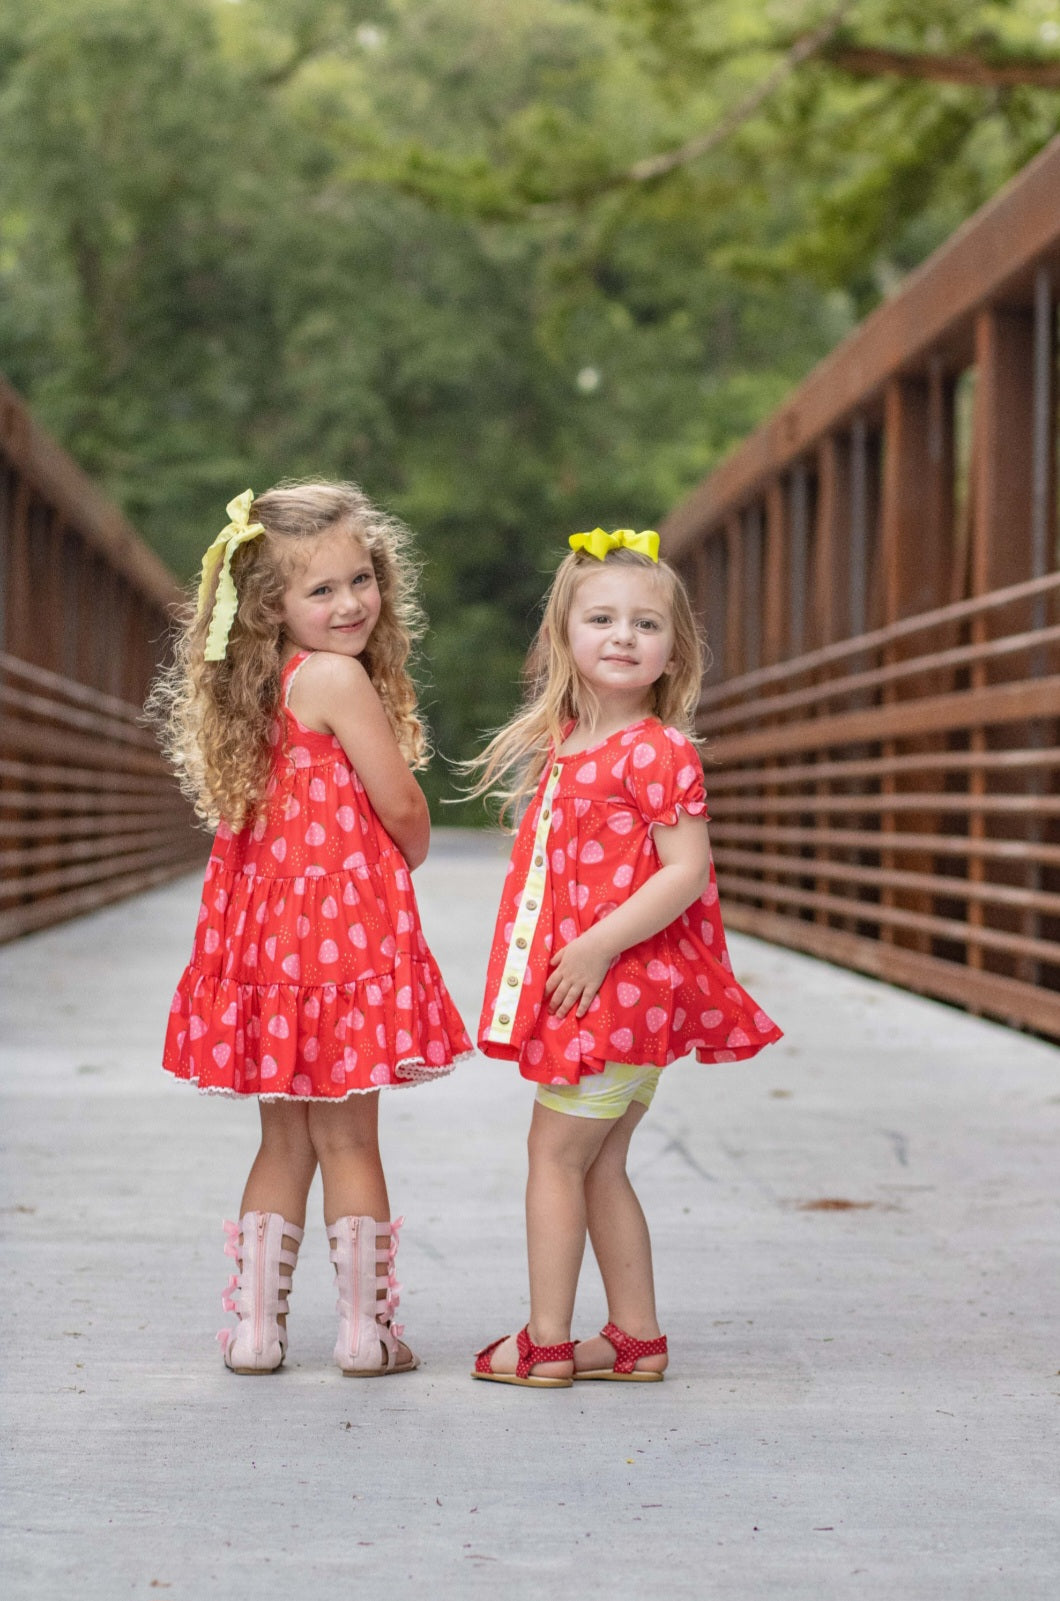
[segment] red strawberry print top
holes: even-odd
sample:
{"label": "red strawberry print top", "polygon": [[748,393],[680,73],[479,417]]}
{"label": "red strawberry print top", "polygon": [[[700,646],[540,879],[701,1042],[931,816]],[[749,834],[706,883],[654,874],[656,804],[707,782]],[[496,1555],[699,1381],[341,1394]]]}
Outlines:
{"label": "red strawberry print top", "polygon": [[281,708],[269,737],[274,747],[263,812],[237,834],[220,825],[207,868],[192,955],[173,1000],[162,1060],[165,1070],[215,1093],[329,1100],[443,1076],[473,1047],[422,935],[409,867],[372,809],[363,786],[337,738],[305,728],[287,706],[291,681],[309,652],[299,652],[282,675]]}
{"label": "red strawberry print top", "polygon": [[541,1083],[569,1084],[604,1070],[607,1061],[663,1066],[693,1051],[700,1062],[725,1062],[750,1057],[782,1033],[734,978],[721,921],[714,867],[704,894],[667,928],[619,954],[582,1019],[573,1007],[562,1019],[548,1010],[545,991],[551,956],[636,892],[661,865],[651,836],[654,826],[674,826],[681,811],[705,817],[707,805],[699,756],[685,734],[648,717],[585,751],[552,757],[517,833],[494,936],[478,1045],[486,1055],[518,1061],[522,1076]]}

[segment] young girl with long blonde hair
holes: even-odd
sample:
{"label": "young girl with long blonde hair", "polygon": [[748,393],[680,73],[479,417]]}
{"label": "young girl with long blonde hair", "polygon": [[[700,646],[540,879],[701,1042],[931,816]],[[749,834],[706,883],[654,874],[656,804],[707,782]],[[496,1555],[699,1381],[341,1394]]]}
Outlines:
{"label": "young girl with long blonde hair", "polygon": [[307,483],[237,496],[227,507],[230,521],[206,554],[197,598],[188,608],[174,663],[156,685],[151,702],[169,756],[199,815],[216,826],[191,958],[171,1004],[163,1068],[209,1093],[258,1099],[262,1137],[225,1250],[237,1266],[223,1300],[239,1322],[221,1335],[226,1365],[238,1374],[273,1372],[285,1357],[287,1302],[313,1174],[321,1167],[325,1220],[339,1288],[340,1327],[334,1357],[344,1374],[369,1377],[410,1371],[417,1363],[394,1320],[399,1295],[393,1269],[400,1219],[392,1220],[378,1144],[378,1091],[438,1079],[472,1048],[422,934],[409,872],[428,854],[427,803],[410,769],[423,764],[425,743],[406,663],[419,622],[408,533],[351,484]]}
{"label": "young girl with long blonde hair", "polygon": [[[509,811],[531,798],[519,825],[492,946],[478,1042],[484,1054],[517,1062],[522,1075],[538,1084],[530,1131],[526,1206],[531,1312],[526,1327],[477,1353],[474,1378],[554,1389],[585,1378],[658,1383],[667,1364],[667,1344],[657,1322],[649,1230],[625,1168],[631,1137],[651,1102],[662,1068],[692,1051],[701,1063],[749,1058],[781,1033],[735,980],[726,948],[708,836],[703,774],[692,731],[702,674],[702,648],[686,592],[677,573],[658,559],[657,534],[598,530],[573,536],[547,598],[544,617],[528,658],[526,703],[471,767],[480,774],[474,793],[500,795]],[[569,1335],[587,1231],[602,1274],[609,1320],[599,1335],[574,1345]]]}

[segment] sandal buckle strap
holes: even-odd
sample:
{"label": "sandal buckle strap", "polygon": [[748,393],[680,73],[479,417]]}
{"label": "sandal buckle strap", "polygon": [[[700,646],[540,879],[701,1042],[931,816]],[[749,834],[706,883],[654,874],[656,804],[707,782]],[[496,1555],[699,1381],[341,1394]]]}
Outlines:
{"label": "sandal buckle strap", "polygon": [[572,1341],[561,1342],[553,1345],[543,1346],[536,1345],[530,1338],[527,1325],[517,1334],[517,1345],[519,1356],[516,1372],[518,1377],[528,1377],[533,1367],[541,1363],[573,1361],[574,1345]]}
{"label": "sandal buckle strap", "polygon": [[667,1354],[668,1350],[666,1336],[660,1336],[645,1340],[635,1338],[627,1334],[612,1323],[608,1323],[600,1332],[615,1349],[617,1355],[612,1370],[617,1373],[633,1373],[637,1359],[645,1356]]}

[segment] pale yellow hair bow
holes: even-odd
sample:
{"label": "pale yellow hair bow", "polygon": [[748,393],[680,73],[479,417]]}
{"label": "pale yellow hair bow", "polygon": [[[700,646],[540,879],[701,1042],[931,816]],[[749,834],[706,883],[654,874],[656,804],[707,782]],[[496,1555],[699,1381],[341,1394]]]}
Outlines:
{"label": "pale yellow hair bow", "polygon": [[228,503],[226,510],[231,520],[211,544],[203,558],[198,595],[198,609],[200,616],[206,607],[214,575],[218,574],[211,619],[204,648],[204,659],[208,661],[224,660],[231,628],[238,608],[238,597],[231,571],[232,556],[239,546],[263,534],[265,530],[262,523],[249,523],[250,509],[254,499],[253,491],[248,489]]}
{"label": "pale yellow hair bow", "polygon": [[629,529],[620,529],[610,533],[598,527],[592,531],[573,534],[569,538],[569,546],[576,551],[580,549],[602,561],[610,551],[620,548],[626,548],[647,556],[652,562],[657,562],[660,542],[658,533],[650,530],[639,532]]}

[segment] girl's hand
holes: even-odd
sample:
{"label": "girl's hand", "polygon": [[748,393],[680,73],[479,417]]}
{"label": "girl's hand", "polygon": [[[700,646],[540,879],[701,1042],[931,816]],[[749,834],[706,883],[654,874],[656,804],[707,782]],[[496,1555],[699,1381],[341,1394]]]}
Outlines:
{"label": "girl's hand", "polygon": [[602,945],[595,928],[576,938],[550,959],[552,970],[545,987],[551,1011],[561,1018],[577,1005],[576,1017],[580,1018],[585,1015],[611,965],[613,953]]}
{"label": "girl's hand", "polygon": [[584,1017],[614,958],[668,926],[704,892],[710,875],[710,843],[705,819],[681,813],[675,825],[657,828],[654,839],[660,866],[643,885],[625,902],[551,958],[552,971],[545,985],[551,1011],[563,1017],[577,1004],[577,1017]]}

